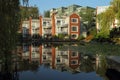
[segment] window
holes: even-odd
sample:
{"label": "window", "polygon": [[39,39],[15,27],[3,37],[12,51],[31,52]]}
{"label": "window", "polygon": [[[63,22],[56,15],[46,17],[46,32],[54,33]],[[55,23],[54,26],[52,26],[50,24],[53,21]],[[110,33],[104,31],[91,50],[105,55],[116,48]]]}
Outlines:
{"label": "window", "polygon": [[77,36],[76,34],[72,34],[71,36],[74,40]]}
{"label": "window", "polygon": [[32,58],[35,58],[35,53],[33,51],[32,56]]}
{"label": "window", "polygon": [[23,34],[26,34],[27,32],[27,30],[24,26],[23,28]]}
{"label": "window", "polygon": [[23,30],[23,34],[28,34],[29,32],[30,31],[26,28],[24,26],[22,32]]}
{"label": "window", "polygon": [[50,22],[48,20],[47,24],[50,25]]}
{"label": "window", "polygon": [[23,45],[23,52],[25,52],[29,51],[29,46],[27,46]]}
{"label": "window", "polygon": [[71,21],[77,23],[78,21],[78,19],[76,18],[72,18]]}
{"label": "window", "polygon": [[78,64],[78,61],[76,60],[72,60],[71,62],[71,66],[72,65]]}
{"label": "window", "polygon": [[57,59],[57,62],[60,63],[60,59]]}
{"label": "window", "polygon": [[43,26],[46,26],[46,22],[43,22]]}
{"label": "window", "polygon": [[61,21],[59,20],[57,20],[57,25],[60,25]]}
{"label": "window", "polygon": [[46,60],[46,56],[44,54],[43,56],[43,60]]}
{"label": "window", "polygon": [[25,56],[29,56],[29,54],[27,53],[22,54]]}
{"label": "window", "polygon": [[62,20],[62,23],[65,23],[65,20]]}
{"label": "window", "polygon": [[35,26],[33,24],[32,29],[35,29]]}
{"label": "window", "polygon": [[71,55],[72,57],[76,57],[77,55],[77,53],[76,52],[72,52]]}
{"label": "window", "polygon": [[73,26],[72,29],[72,31],[77,31],[77,27],[75,26]]}

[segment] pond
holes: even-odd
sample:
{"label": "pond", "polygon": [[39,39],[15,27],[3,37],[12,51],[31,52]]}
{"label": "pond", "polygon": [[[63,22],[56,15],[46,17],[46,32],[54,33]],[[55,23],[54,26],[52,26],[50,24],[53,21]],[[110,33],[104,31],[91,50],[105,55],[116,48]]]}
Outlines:
{"label": "pond", "polygon": [[[108,64],[106,58],[106,56],[115,55],[115,56],[119,56],[119,45],[104,44],[94,43],[87,44],[75,43],[48,43],[34,44],[36,43],[30,44],[24,43],[16,47],[17,48],[16,53],[12,54],[8,54],[1,58],[0,61],[0,80],[5,79],[3,76],[3,75],[7,75],[8,78],[12,78],[14,80],[112,80],[112,78],[107,75],[109,75],[107,72],[112,69],[110,69],[108,68]],[[109,71],[110,75],[115,75]],[[118,70],[117,73],[119,73]],[[114,79],[117,80],[119,79]]]}

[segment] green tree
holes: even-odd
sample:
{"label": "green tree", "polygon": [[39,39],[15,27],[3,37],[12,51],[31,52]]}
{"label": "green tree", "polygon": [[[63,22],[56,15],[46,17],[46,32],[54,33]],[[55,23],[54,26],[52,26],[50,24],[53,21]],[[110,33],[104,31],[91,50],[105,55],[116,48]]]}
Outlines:
{"label": "green tree", "polygon": [[112,24],[115,18],[115,14],[113,10],[113,7],[109,7],[106,11],[102,13],[97,16],[100,26],[100,32],[96,35],[98,36],[106,38],[108,38],[110,33],[110,27]]}
{"label": "green tree", "polygon": [[[111,6],[104,12],[98,15],[97,17],[99,24],[100,22],[101,29],[97,36],[106,37],[104,38],[109,37],[110,33],[110,27],[114,21],[115,19],[119,20],[120,23],[120,0],[112,0],[111,2]],[[120,24],[119,22],[118,24]]]}
{"label": "green tree", "polygon": [[[111,1],[111,4],[113,8],[112,8],[115,14],[115,18],[118,19],[119,21],[120,22],[120,0],[113,0]],[[119,24],[120,24],[120,23]]]}
{"label": "green tree", "polygon": [[19,10],[20,12],[19,5],[19,0],[1,0],[0,3],[0,17],[1,15],[0,22],[0,53],[8,53],[15,48],[17,39],[16,40],[17,33],[19,26],[20,19],[20,15]]}
{"label": "green tree", "polygon": [[39,11],[37,7],[29,7],[21,6],[20,9],[21,18],[24,19],[28,19],[30,17],[34,18],[38,18],[39,16]]}
{"label": "green tree", "polygon": [[91,29],[92,28],[94,27],[95,29],[95,13],[94,15],[95,9],[90,8],[86,8],[86,9],[81,10],[79,14],[80,15],[83,26],[86,28],[86,29],[88,33]]}
{"label": "green tree", "polygon": [[44,17],[50,17],[50,11],[44,11]]}
{"label": "green tree", "polygon": [[[3,76],[1,77],[5,80],[9,80],[14,79],[12,72],[13,70],[12,71],[13,67],[12,64],[14,64],[12,61],[13,60],[13,56],[11,55],[12,51],[16,48],[17,38],[17,33],[19,26],[20,18],[20,14],[19,10],[20,12],[19,5],[19,0],[0,0],[0,17],[1,15],[0,22],[0,57],[2,54],[1,60],[3,64],[1,65],[2,67]],[[15,70],[17,73],[17,64],[15,64]],[[6,73],[8,74],[9,72],[9,75],[6,75]]]}

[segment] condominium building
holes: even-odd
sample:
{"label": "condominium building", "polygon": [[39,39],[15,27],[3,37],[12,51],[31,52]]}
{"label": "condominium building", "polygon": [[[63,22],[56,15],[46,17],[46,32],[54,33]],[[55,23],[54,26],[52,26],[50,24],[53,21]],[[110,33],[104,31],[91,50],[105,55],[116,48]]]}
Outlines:
{"label": "condominium building", "polygon": [[62,17],[67,16],[73,13],[80,14],[80,12],[84,13],[87,9],[90,9],[95,11],[95,8],[94,8],[87,6],[84,7],[79,5],[74,4],[66,7],[53,8],[48,11],[50,11],[50,15],[52,15],[54,13],[58,14],[56,15]]}
{"label": "condominium building", "polygon": [[21,28],[21,30],[23,38],[28,37],[28,36],[33,37],[37,35],[42,37],[45,38],[50,38],[54,36],[58,36],[60,34],[65,35],[65,37],[70,37],[72,39],[77,39],[80,35],[80,16],[78,14],[74,13],[73,13],[68,16],[64,17],[61,17],[57,16],[54,12],[50,18],[47,18],[40,16],[39,19],[35,19],[29,18],[29,20],[26,20],[22,21]]}

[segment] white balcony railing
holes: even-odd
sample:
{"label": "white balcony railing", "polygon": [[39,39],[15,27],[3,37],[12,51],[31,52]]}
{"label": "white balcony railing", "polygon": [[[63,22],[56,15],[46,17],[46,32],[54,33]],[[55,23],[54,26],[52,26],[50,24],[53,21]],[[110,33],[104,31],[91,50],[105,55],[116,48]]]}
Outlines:
{"label": "white balcony railing", "polygon": [[59,27],[68,27],[68,24],[64,23],[62,24],[55,24]]}
{"label": "white balcony railing", "polygon": [[61,34],[67,34],[69,32],[65,31],[59,31],[56,33]]}
{"label": "white balcony railing", "polygon": [[51,30],[43,30],[43,34],[51,34],[52,33]]}
{"label": "white balcony railing", "polygon": [[50,25],[43,25],[43,28],[51,28],[52,27],[51,23]]}
{"label": "white balcony railing", "polygon": [[68,24],[62,24],[61,27],[68,27]]}
{"label": "white balcony railing", "polygon": [[43,49],[43,52],[48,53],[48,52],[52,52],[52,50],[50,49]]}

